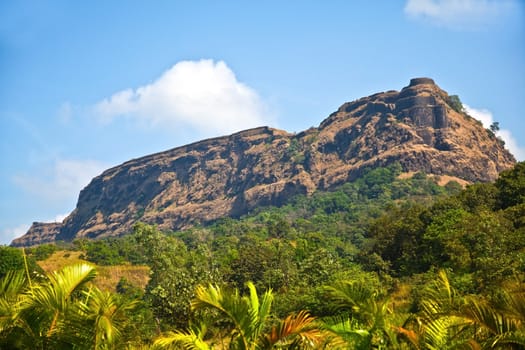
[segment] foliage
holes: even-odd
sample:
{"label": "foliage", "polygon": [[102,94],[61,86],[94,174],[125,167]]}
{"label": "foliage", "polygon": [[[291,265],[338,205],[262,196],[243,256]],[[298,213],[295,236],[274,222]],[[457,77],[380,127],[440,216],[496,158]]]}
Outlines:
{"label": "foliage", "polygon": [[46,259],[52,255],[53,253],[57,251],[57,246],[54,244],[43,244],[38,246],[30,248],[27,253],[29,257],[30,256],[36,260],[37,261],[41,261]]}
{"label": "foliage", "polygon": [[493,122],[490,126],[490,130],[494,133],[495,133],[500,130],[499,122]]}
{"label": "foliage", "polygon": [[[28,252],[26,272],[23,252],[17,248],[0,247],[0,265],[3,279],[0,285],[0,348],[53,347],[96,347],[97,343],[108,347],[123,348],[132,344],[148,345],[158,333],[165,331],[156,341],[156,347],[215,349],[233,348],[290,348],[371,349],[523,348],[525,308],[523,286],[525,278],[525,163],[518,163],[513,169],[503,172],[496,182],[470,185],[463,189],[456,183],[438,187],[435,178],[420,172],[408,178],[399,164],[368,170],[362,176],[331,191],[291,198],[284,206],[260,208],[241,218],[223,218],[210,225],[177,232],[161,232],[156,227],[139,223],[131,235],[97,241],[79,240],[74,245],[90,260],[111,269],[115,263],[147,264],[152,272],[145,291],[122,278],[117,286],[117,294],[102,292],[91,284],[91,276],[61,294],[51,292],[63,288],[61,278],[51,274],[36,278],[35,258],[43,258],[56,247],[33,248]],[[297,143],[290,151],[301,150]],[[267,290],[261,296],[256,290]]]}
{"label": "foliage", "polygon": [[35,259],[31,256],[26,256],[24,250],[17,248],[6,246],[0,245],[0,278],[3,278],[9,271],[18,270],[26,270],[27,267],[27,273],[34,277],[40,275],[42,271],[36,263]]}
{"label": "foliage", "polygon": [[88,283],[96,276],[95,268],[86,264],[78,264],[64,267],[60,270],[46,275],[44,280],[38,282],[25,279],[23,271],[9,273],[0,284],[0,310],[3,320],[0,327],[0,347],[12,349],[72,349],[103,349],[112,348],[114,344],[124,344],[128,337],[126,331],[129,313],[134,309],[135,301],[127,301],[113,294],[101,291]]}
{"label": "foliage", "polygon": [[210,324],[201,323],[197,331],[191,328],[187,331],[176,331],[160,337],[155,342],[156,346],[167,347],[174,344],[179,344],[189,349],[214,349],[213,340],[207,342],[203,339],[208,326],[214,324],[220,324],[219,337],[228,339],[230,349],[249,350],[278,348],[283,347],[292,349],[296,348],[301,349],[316,348],[323,338],[323,333],[314,323],[314,319],[306,312],[302,311],[297,314],[291,315],[274,325],[266,333],[270,317],[270,312],[274,294],[269,289],[260,298],[253,283],[247,283],[249,294],[242,297],[238,290],[229,291],[215,285],[201,286],[197,288],[196,295],[192,303],[192,308],[196,310],[212,310],[214,316],[206,321]]}
{"label": "foliage", "polygon": [[502,172],[497,180],[496,179],[495,185],[498,190],[498,201],[497,208],[504,209],[521,204],[525,203],[525,162],[520,162],[512,169]]}
{"label": "foliage", "polygon": [[154,227],[139,223],[134,227],[134,236],[137,243],[147,258],[147,263],[151,269],[151,277],[146,288],[145,298],[150,303],[154,315],[168,325],[186,325],[190,317],[191,312],[189,302],[193,298],[195,288],[198,284],[215,282],[219,279],[206,248],[202,247],[192,252],[188,252],[184,242],[174,237],[164,235]]}
{"label": "foliage", "polygon": [[450,95],[448,101],[449,106],[456,111],[456,112],[461,113],[464,111],[464,108],[462,103],[458,95]]}

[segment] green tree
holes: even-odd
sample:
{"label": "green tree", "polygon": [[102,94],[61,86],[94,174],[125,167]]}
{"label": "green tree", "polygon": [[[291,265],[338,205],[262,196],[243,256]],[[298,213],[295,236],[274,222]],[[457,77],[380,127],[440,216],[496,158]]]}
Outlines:
{"label": "green tree", "polygon": [[335,340],[334,346],[340,348],[365,349],[392,349],[398,346],[397,338],[392,321],[393,311],[388,297],[381,289],[378,283],[362,279],[364,280],[351,280],[339,281],[325,288],[327,301],[336,315],[325,319],[325,328],[339,338],[343,342]]}
{"label": "green tree", "polygon": [[9,271],[16,270],[26,270],[26,264],[27,262],[28,273],[33,277],[36,275],[41,273],[42,271],[36,263],[32,256],[25,256],[23,249],[12,247],[0,245],[0,278],[3,278]]}
{"label": "green tree", "polygon": [[137,223],[134,228],[134,234],[136,240],[147,259],[147,263],[151,269],[151,275],[146,290],[145,298],[151,305],[154,315],[163,322],[162,327],[176,325],[181,328],[187,325],[191,314],[190,301],[193,297],[196,286],[201,283],[217,282],[219,278],[210,252],[204,245],[190,253],[182,241],[172,236],[165,235],[152,226],[141,223]]}
{"label": "green tree", "polygon": [[415,349],[423,349],[523,349],[525,345],[525,299],[523,293],[510,293],[503,289],[503,297],[498,307],[479,296],[472,295],[465,297],[458,293],[452,286],[445,271],[440,270],[436,279],[425,288],[420,303],[420,311],[404,325],[400,333]]}
{"label": "green tree", "polygon": [[525,203],[525,162],[519,162],[512,169],[501,172],[495,183],[495,185],[499,192],[498,195],[498,202],[499,208],[504,209],[513,206]]}
{"label": "green tree", "polygon": [[422,257],[423,243],[423,237],[425,229],[425,217],[428,209],[421,205],[413,204],[408,206],[398,207],[394,207],[389,211],[372,223],[368,231],[371,243],[362,254],[367,255],[375,253],[390,264],[393,274],[404,276],[409,275],[413,273],[426,271],[428,266]]}
{"label": "green tree", "polygon": [[[98,288],[90,288],[83,291],[83,297],[78,305],[80,320],[76,320],[75,325],[81,324],[82,336],[87,338],[92,349],[107,349],[114,348],[125,343],[126,336],[123,332],[129,330],[131,318],[130,313],[135,310],[137,304],[137,300],[128,300],[114,293],[100,291]],[[131,336],[127,333],[127,337]]]}
{"label": "green tree", "polygon": [[45,278],[37,281],[26,280],[23,271],[11,272],[0,282],[0,347],[8,349],[111,349],[125,342],[130,335],[125,332],[129,316],[134,307],[135,301],[126,301],[113,294],[101,291],[88,283],[96,276],[94,267],[87,264],[78,264],[65,267],[58,271],[46,274]]}
{"label": "green tree", "polygon": [[494,133],[498,132],[500,130],[499,123],[500,122],[493,122],[490,126],[490,130]]}
{"label": "green tree", "polygon": [[[249,294],[242,297],[238,290],[225,290],[213,285],[199,286],[192,304],[193,310],[206,310],[215,314],[214,321],[220,323],[219,339],[215,340],[221,342],[223,338],[227,339],[228,349],[247,350],[280,348],[301,349],[313,348],[321,342],[323,334],[313,323],[314,319],[304,311],[278,322],[266,332],[269,326],[271,306],[273,299],[273,293],[269,289],[260,298],[253,283],[247,283]],[[205,341],[204,337],[207,327],[201,324],[201,328],[184,331],[171,332],[156,339],[155,344],[162,347],[167,347],[178,344],[187,349],[211,349],[215,348],[212,341]],[[219,348],[225,348],[219,344]]]}
{"label": "green tree", "polygon": [[459,113],[463,113],[464,112],[464,108],[462,103],[458,95],[450,95],[448,101],[449,106],[454,110]]}

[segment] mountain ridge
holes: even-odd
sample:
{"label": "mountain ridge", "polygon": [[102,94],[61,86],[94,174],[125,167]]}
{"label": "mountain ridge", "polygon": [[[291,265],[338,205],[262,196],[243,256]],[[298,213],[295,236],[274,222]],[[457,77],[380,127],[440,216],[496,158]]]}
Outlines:
{"label": "mountain ridge", "polygon": [[265,126],[241,131],[228,136],[215,137],[131,160],[109,169],[96,177],[80,192],[77,207],[61,224],[50,225],[35,223],[24,236],[14,240],[12,245],[18,246],[38,244],[58,240],[71,240],[78,237],[97,238],[126,234],[135,222],[140,221],[158,225],[162,229],[182,229],[197,224],[205,224],[223,216],[240,216],[259,206],[284,204],[290,196],[301,194],[308,195],[318,190],[329,190],[359,176],[366,169],[399,162],[405,172],[422,171],[430,174],[456,177],[471,182],[494,180],[501,171],[510,168],[516,161],[495,136],[477,121],[455,107],[450,96],[429,78],[415,78],[400,91],[390,90],[345,103],[316,127],[294,134]]}

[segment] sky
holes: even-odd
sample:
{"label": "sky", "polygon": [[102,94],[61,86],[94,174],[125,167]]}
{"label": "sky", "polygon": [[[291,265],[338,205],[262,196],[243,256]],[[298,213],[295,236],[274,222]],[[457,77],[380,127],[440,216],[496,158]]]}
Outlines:
{"label": "sky", "polygon": [[345,102],[382,91],[403,89],[412,77],[431,77],[443,90],[459,96],[468,112],[488,126],[495,121],[499,122],[499,133],[518,160],[525,160],[525,124],[522,106],[525,101],[525,3],[521,0],[438,0],[272,1],[121,1],[1,0],[0,9],[0,244],[7,244],[27,231],[32,222],[60,222],[74,209],[81,189],[104,170],[130,159],[169,149],[206,138],[230,134],[244,129],[266,125],[296,133],[316,125]]}

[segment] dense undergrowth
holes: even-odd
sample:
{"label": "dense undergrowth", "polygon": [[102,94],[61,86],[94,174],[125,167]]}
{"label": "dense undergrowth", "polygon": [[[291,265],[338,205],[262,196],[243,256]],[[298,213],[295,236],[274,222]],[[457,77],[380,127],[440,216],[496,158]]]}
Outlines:
{"label": "dense undergrowth", "polygon": [[[442,187],[436,184],[436,178],[418,172],[410,178],[400,177],[401,167],[397,165],[368,171],[364,176],[333,191],[292,198],[286,206],[264,208],[238,219],[224,218],[208,226],[177,232],[161,232],[154,227],[139,222],[128,236],[94,241],[82,240],[27,249],[26,260],[20,250],[8,247],[0,248],[0,274],[3,278],[0,305],[1,348],[20,348],[21,339],[32,341],[39,348],[72,348],[123,348],[152,346],[182,348],[341,348],[372,349],[523,348],[525,313],[525,163],[518,163],[515,168],[504,173],[493,183],[471,185],[464,189],[452,182]],[[79,251],[84,259],[100,266],[148,265],[151,277],[144,290],[128,278],[120,278],[112,295],[113,303],[89,303],[104,294],[88,281],[81,283],[59,304],[72,306],[59,312],[51,302],[47,305],[38,304],[35,295],[37,288],[50,292],[61,286],[35,262],[44,260],[57,250]],[[123,312],[107,312],[105,324],[99,325],[92,309],[104,315],[103,305]],[[9,270],[23,270],[16,292],[9,291],[15,277]],[[59,328],[57,324],[67,325],[72,319],[87,329],[72,331],[72,327]],[[114,337],[101,331],[112,324],[112,314],[116,319]],[[87,339],[68,332],[91,334]],[[38,317],[50,311],[51,318]]]}

